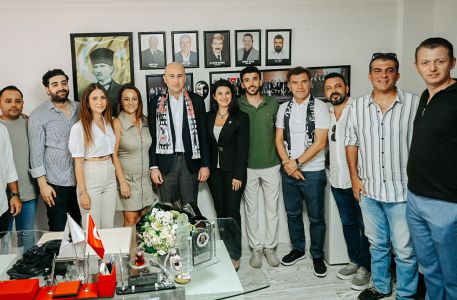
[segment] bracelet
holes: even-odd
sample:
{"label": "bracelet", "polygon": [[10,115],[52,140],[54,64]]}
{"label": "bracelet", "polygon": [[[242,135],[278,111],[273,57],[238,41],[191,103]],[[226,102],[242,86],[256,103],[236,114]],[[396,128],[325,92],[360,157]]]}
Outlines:
{"label": "bracelet", "polygon": [[297,165],[298,168],[300,168],[304,165],[300,163],[297,157],[295,160],[295,161]]}
{"label": "bracelet", "polygon": [[19,198],[20,200],[21,196],[21,193],[19,192],[11,192],[10,194],[10,198],[15,197]]}

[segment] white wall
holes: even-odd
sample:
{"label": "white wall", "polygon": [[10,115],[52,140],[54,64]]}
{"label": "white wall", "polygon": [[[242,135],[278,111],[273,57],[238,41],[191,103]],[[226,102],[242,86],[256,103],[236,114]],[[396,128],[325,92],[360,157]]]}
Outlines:
{"label": "white wall", "polygon": [[[203,46],[203,30],[231,30],[232,63],[234,59],[233,29],[262,29],[262,46],[265,53],[264,29],[292,28],[292,65],[317,66],[347,64],[351,65],[351,87],[354,98],[370,92],[370,85],[367,79],[368,63],[373,52],[397,52],[400,59],[402,77],[398,85],[419,94],[425,87],[413,68],[413,52],[418,43],[425,38],[434,35],[440,35],[449,38],[457,47],[457,35],[454,18],[457,11],[457,1],[451,0],[305,0],[284,0],[280,1],[264,0],[233,0],[228,2],[221,0],[130,0],[46,0],[1,0],[0,5],[0,87],[11,84],[16,85],[23,90],[25,98],[25,112],[29,113],[48,98],[41,84],[41,76],[50,68],[61,68],[72,78],[69,33],[121,32],[133,32],[133,46],[135,82],[145,97],[145,74],[160,74],[162,71],[139,71],[137,31],[167,31],[167,59],[171,62],[171,30],[199,30],[200,65],[204,67]],[[187,70],[194,73],[194,82],[201,80],[209,81],[208,71],[240,69],[236,68],[206,69],[202,68]],[[210,201],[207,187],[203,186],[200,195],[204,203]],[[281,230],[280,235],[281,240],[287,240],[287,230]],[[286,226],[283,219],[281,226]]]}

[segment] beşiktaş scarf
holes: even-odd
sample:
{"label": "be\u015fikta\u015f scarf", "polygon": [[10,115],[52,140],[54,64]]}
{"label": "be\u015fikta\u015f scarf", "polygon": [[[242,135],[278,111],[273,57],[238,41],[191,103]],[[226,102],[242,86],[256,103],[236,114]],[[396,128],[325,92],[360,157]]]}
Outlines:
{"label": "be\u015fikta\u015f scarf", "polygon": [[[311,95],[307,106],[306,123],[306,128],[307,138],[304,142],[305,146],[305,150],[314,142],[315,132],[315,98]],[[289,124],[292,107],[294,101],[290,100],[287,105],[284,115],[284,145],[288,153],[289,158],[292,158],[291,153],[291,141]]]}
{"label": "be\u015fikta\u015f scarf", "polygon": [[[174,154],[174,148],[170,123],[169,113],[168,112],[169,108],[168,93],[167,93],[160,96],[156,110],[156,134],[157,138],[156,145],[156,154]],[[198,135],[198,130],[193,107],[192,102],[186,89],[183,93],[184,97],[185,109],[186,109],[192,148],[192,159],[200,159],[200,151]]]}

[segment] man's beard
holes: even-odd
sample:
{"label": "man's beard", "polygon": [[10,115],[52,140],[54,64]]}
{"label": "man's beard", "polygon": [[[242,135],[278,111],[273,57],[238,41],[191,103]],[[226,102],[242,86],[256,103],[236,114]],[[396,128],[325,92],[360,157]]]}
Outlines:
{"label": "man's beard", "polygon": [[278,53],[280,53],[282,51],[282,47],[275,47],[275,51]]}
{"label": "man's beard", "polygon": [[251,95],[252,96],[256,95],[258,94],[260,90],[260,86],[256,88],[254,92],[250,92],[250,88],[253,86],[249,87],[245,90],[247,94]]}
{"label": "man's beard", "polygon": [[65,91],[65,95],[63,96],[58,95],[58,93],[62,91],[62,90],[55,93],[50,93],[51,100],[54,102],[62,103],[67,101],[68,99],[69,91],[67,90]]}
{"label": "man's beard", "polygon": [[[343,94],[338,93],[332,93],[329,99],[332,104],[332,105],[336,106],[342,104],[345,100],[347,96],[344,92]],[[337,99],[335,99],[331,98],[335,95],[339,95],[340,97]]]}

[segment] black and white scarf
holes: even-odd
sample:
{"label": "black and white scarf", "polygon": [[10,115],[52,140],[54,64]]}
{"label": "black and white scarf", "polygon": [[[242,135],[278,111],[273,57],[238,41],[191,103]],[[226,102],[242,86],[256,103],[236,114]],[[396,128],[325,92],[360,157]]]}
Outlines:
{"label": "black and white scarf", "polygon": [[[307,138],[304,142],[305,146],[305,150],[314,142],[315,132],[315,98],[311,95],[310,96],[309,102],[307,106],[306,123],[306,128]],[[284,115],[283,123],[284,129],[284,145],[288,153],[289,158],[291,158],[291,142],[289,122],[293,103],[293,100],[290,100],[287,105]]]}
{"label": "black and white scarf", "polygon": [[[168,93],[160,95],[156,111],[156,134],[157,138],[156,145],[156,154],[174,154],[174,148],[170,123],[170,117],[168,112],[169,108]],[[192,159],[200,159],[200,150],[197,124],[193,105],[187,90],[184,90],[183,94],[188,123],[189,131],[191,139],[192,151]]]}

